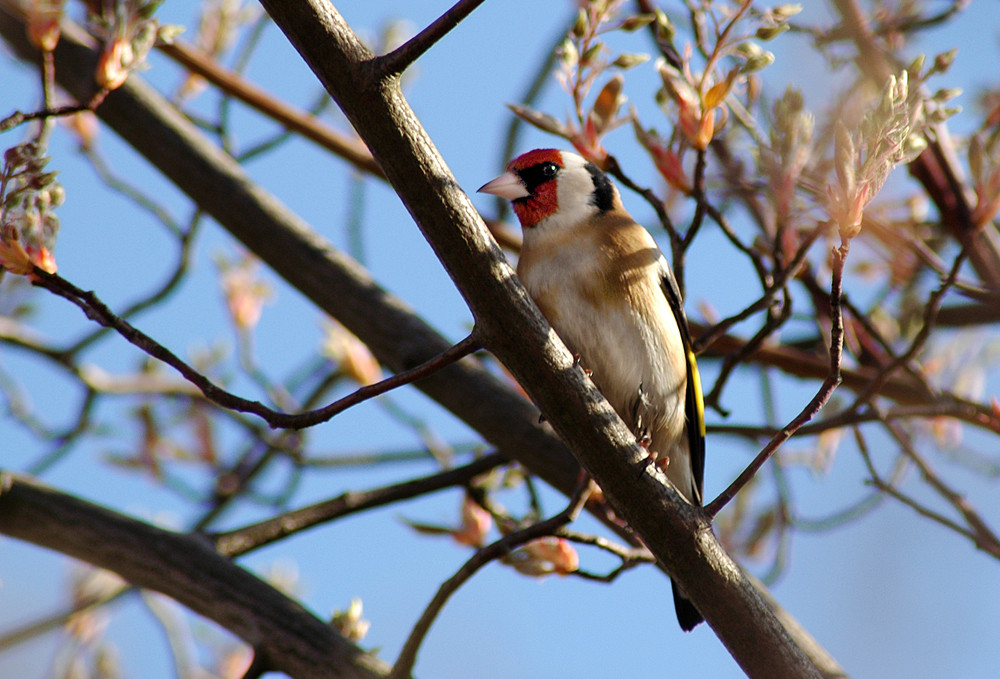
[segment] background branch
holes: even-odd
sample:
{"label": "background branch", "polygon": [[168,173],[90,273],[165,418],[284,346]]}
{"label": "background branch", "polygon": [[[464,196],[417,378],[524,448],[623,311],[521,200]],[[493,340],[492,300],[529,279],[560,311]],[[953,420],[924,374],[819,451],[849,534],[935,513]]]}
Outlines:
{"label": "background branch", "polygon": [[346,641],[331,627],[254,575],[237,566],[215,552],[205,539],[166,531],[44,487],[9,473],[0,472],[0,532],[116,572],[136,586],[159,591],[240,636],[248,643],[265,652],[273,667],[299,679],[330,679],[332,671],[345,679],[376,679],[389,673],[386,664]]}

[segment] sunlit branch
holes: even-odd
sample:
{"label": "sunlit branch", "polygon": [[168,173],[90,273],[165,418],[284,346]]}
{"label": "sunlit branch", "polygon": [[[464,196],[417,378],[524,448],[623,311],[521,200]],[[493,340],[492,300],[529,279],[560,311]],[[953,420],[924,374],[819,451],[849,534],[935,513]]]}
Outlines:
{"label": "sunlit branch", "polygon": [[378,59],[383,75],[396,75],[402,73],[406,69],[480,5],[486,0],[459,0],[458,2],[418,34],[396,49]]}
{"label": "sunlit branch", "polygon": [[296,108],[266,92],[257,85],[245,79],[236,73],[221,66],[214,58],[198,49],[181,41],[176,41],[170,45],[160,45],[159,49],[183,66],[244,103],[342,158],[359,170],[377,178],[384,179],[384,174],[364,145],[353,138],[335,130],[308,113]]}

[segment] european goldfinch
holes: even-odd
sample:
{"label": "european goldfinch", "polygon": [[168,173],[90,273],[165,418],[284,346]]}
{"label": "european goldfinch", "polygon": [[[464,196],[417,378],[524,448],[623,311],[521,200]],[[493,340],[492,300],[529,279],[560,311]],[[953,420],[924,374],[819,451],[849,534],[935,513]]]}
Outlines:
{"label": "european goldfinch", "polygon": [[[650,233],[626,212],[616,187],[598,167],[572,152],[538,148],[510,161],[505,173],[478,189],[510,200],[523,229],[523,243],[516,271],[535,303],[569,349],[574,353],[617,413],[656,459],[666,466],[666,475],[679,492],[693,504],[701,505],[704,462],[704,423],[701,387],[680,294],[671,269]],[[688,632],[704,619],[674,584],[674,599],[680,627]]]}

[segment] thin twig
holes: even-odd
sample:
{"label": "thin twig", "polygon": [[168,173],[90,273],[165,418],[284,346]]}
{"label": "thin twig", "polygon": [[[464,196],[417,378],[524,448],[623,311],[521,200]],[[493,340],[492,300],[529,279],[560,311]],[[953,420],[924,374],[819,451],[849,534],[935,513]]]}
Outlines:
{"label": "thin twig", "polygon": [[[763,255],[753,247],[740,241],[728,219],[719,209],[706,201],[704,205],[708,215],[720,228],[729,241],[750,260],[764,289],[770,288],[773,283],[772,273],[764,261]],[[721,143],[717,142],[711,147],[717,150],[724,147]]]}
{"label": "thin twig", "polygon": [[692,194],[696,202],[695,213],[682,241],[682,249],[687,250],[700,229],[707,211],[708,198],[705,192],[705,179],[707,164],[707,154],[703,149],[697,152],[693,183],[694,187]]}
{"label": "thin twig", "polygon": [[223,67],[210,55],[182,41],[175,41],[175,44],[158,46],[160,50],[193,73],[198,75],[232,96],[295,132],[314,142],[350,163],[358,170],[375,177],[385,179],[382,170],[362,143],[332,128],[311,115],[278,99],[238,74]]}
{"label": "thin twig", "polygon": [[112,312],[94,293],[80,289],[59,276],[36,267],[32,276],[33,283],[76,304],[91,320],[113,329],[135,346],[174,368],[199,389],[211,401],[225,408],[258,415],[274,428],[302,429],[327,421],[346,409],[396,388],[423,378],[478,350],[481,346],[475,330],[467,337],[440,354],[417,366],[373,384],[361,387],[354,392],[322,408],[294,414],[274,410],[258,402],[237,396],[219,387],[169,350]]}
{"label": "thin twig", "polygon": [[324,522],[328,522],[354,513],[431,493],[443,489],[464,484],[474,477],[507,462],[508,458],[500,453],[492,453],[463,466],[401,483],[361,492],[349,492],[332,499],[279,515],[265,521],[222,533],[218,533],[210,536],[219,554],[233,558]]}
{"label": "thin twig", "polygon": [[[833,429],[837,429],[845,426],[880,421],[884,418],[900,420],[909,419],[950,418],[1000,434],[1000,417],[993,413],[988,405],[980,404],[958,398],[952,395],[947,395],[947,400],[931,403],[908,406],[898,406],[882,411],[867,409],[856,411],[845,409],[825,418],[821,421],[804,425],[796,432],[801,436],[814,436]],[[778,429],[769,426],[712,424],[707,426],[709,434],[737,436],[755,440],[773,436]]]}
{"label": "thin twig", "polygon": [[556,536],[578,544],[593,546],[617,557],[621,562],[617,567],[604,574],[597,574],[578,569],[569,575],[588,580],[605,583],[610,583],[623,573],[644,564],[656,564],[655,557],[644,547],[631,547],[619,544],[598,535],[580,533],[566,528],[562,528],[553,534]]}
{"label": "thin twig", "polygon": [[66,627],[67,623],[74,617],[86,612],[103,607],[121,598],[128,593],[135,591],[134,587],[122,583],[110,591],[98,597],[88,597],[76,602],[68,609],[25,624],[4,633],[0,638],[0,652],[6,651],[18,645],[51,631]]}
{"label": "thin twig", "polygon": [[783,302],[779,315],[769,314],[765,323],[738,351],[726,354],[712,390],[704,399],[705,405],[714,409],[724,416],[730,414],[720,405],[721,393],[732,371],[759,348],[769,337],[785,324],[791,316],[793,298],[786,287]]}
{"label": "thin twig", "polygon": [[693,344],[694,352],[699,353],[734,326],[754,314],[769,307],[778,291],[784,289],[791,277],[797,273],[808,252],[811,247],[827,227],[827,223],[820,223],[809,233],[800,245],[790,264],[778,273],[771,284],[760,298],[740,312],[713,325],[711,329],[697,337]]}
{"label": "thin twig", "polygon": [[574,520],[584,506],[591,493],[592,483],[588,477],[578,488],[566,509],[551,518],[511,533],[478,551],[450,578],[442,585],[413,628],[390,674],[388,679],[405,679],[411,675],[419,648],[431,625],[449,598],[480,569],[492,561],[533,540],[550,535]]}
{"label": "thin twig", "polygon": [[[55,117],[63,117],[86,111],[93,111],[99,103],[104,100],[102,95],[99,99],[96,95],[89,103],[67,105],[51,108],[45,108],[27,113],[16,111],[0,121],[0,134],[31,120],[45,120]],[[106,96],[107,90],[100,91]]]}
{"label": "thin twig", "polygon": [[871,479],[871,484],[884,494],[894,498],[915,511],[922,516],[931,520],[975,542],[975,537],[972,532],[954,521],[922,505],[897,489],[895,485],[884,480],[875,468],[868,447],[861,438],[857,436],[859,450]]}
{"label": "thin twig", "polygon": [[[912,443],[909,436],[897,423],[887,420],[884,425],[900,446],[905,456],[916,465],[922,477],[940,497],[960,513],[970,530],[960,529],[960,533],[970,538],[977,547],[995,558],[1000,559],[1000,538],[986,523],[979,514],[962,495],[949,487],[918,452]],[[950,527],[955,527],[946,523]]]}
{"label": "thin twig", "polygon": [[929,296],[924,312],[922,326],[905,352],[893,358],[891,362],[883,368],[865,389],[861,391],[850,410],[857,410],[864,404],[869,402],[874,397],[897,369],[910,363],[923,348],[929,338],[944,296],[953,285],[961,268],[967,259],[969,252],[969,246],[963,246],[956,257],[948,274],[942,281],[940,286]]}
{"label": "thin twig", "polygon": [[396,49],[378,59],[382,73],[386,75],[397,75],[401,73],[486,0],[459,0],[458,2],[418,34]]}
{"label": "thin twig", "polygon": [[780,431],[775,434],[745,470],[716,498],[706,506],[705,511],[709,517],[715,517],[718,513],[753,477],[774,452],[801,427],[818,413],[828,401],[841,380],[840,372],[843,344],[843,320],[840,302],[842,294],[842,278],[845,261],[849,250],[849,243],[845,242],[840,247],[833,250],[832,263],[832,277],[830,298],[831,316],[830,358],[828,375],[813,398],[793,420]]}

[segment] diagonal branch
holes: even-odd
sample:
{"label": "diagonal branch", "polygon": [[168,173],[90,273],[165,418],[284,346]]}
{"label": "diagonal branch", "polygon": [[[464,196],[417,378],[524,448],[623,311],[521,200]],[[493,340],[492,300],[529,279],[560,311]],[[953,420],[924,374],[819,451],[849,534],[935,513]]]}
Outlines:
{"label": "diagonal branch", "polygon": [[[338,320],[369,347],[382,364],[399,373],[448,349],[450,342],[419,318],[404,302],[381,288],[361,265],[332,246],[270,194],[260,188],[230,156],[216,147],[164,98],[134,74],[97,109],[98,116],[222,226],[321,310]],[[475,361],[465,360],[418,382],[415,386],[449,410],[503,452],[522,463],[554,487],[568,494],[574,487],[579,467],[561,441],[537,422],[538,412],[523,396]],[[58,84],[77,98],[87,98],[93,90],[93,72],[100,53],[83,45],[87,37],[77,28],[63,21],[61,40],[55,52]],[[0,35],[24,59],[33,62],[35,51],[27,39],[24,23],[0,2]]]}
{"label": "diagonal branch", "polygon": [[76,304],[91,319],[103,326],[114,329],[125,339],[151,356],[160,360],[174,368],[199,389],[212,402],[229,409],[257,415],[276,428],[301,429],[325,422],[346,409],[399,387],[426,377],[478,350],[482,346],[475,332],[440,354],[416,366],[373,384],[361,387],[350,394],[326,406],[301,413],[286,413],[272,409],[259,402],[243,398],[224,390],[185,362],[168,349],[115,314],[92,292],[82,290],[56,274],[51,274],[36,267],[32,282]]}
{"label": "diagonal branch", "polygon": [[[559,342],[533,306],[400,93],[397,81],[372,81],[371,55],[326,1],[304,0],[297,2],[265,2],[268,11],[344,109],[465,296],[489,346],[522,383],[601,484],[616,509],[657,556],[661,567],[689,585],[688,592],[745,670],[753,676],[817,676],[816,662],[831,676],[843,673],[829,657],[814,651],[816,643],[784,617],[780,623],[757,590],[717,542],[702,512],[687,505],[657,470],[647,469],[645,456],[631,434]],[[334,249],[247,177],[234,161],[209,142],[167,103],[134,75],[97,110],[98,115],[236,237],[313,302],[339,320],[367,344],[382,363],[399,372],[446,349],[448,344],[400,302],[378,287],[358,265]],[[474,361],[462,361],[425,379],[416,385],[502,450],[567,495],[576,485],[578,467],[562,443],[537,423],[537,409]],[[67,26],[55,55],[60,84],[78,97],[90,91],[96,54],[72,40]],[[23,26],[0,7],[0,33],[18,52],[31,58]]]}
{"label": "diagonal branch", "polygon": [[161,51],[187,69],[215,85],[220,89],[292,130],[313,141],[347,161],[360,171],[384,179],[381,169],[361,143],[333,129],[308,113],[295,108],[285,102],[275,98],[255,84],[222,66],[211,56],[191,45],[177,39],[171,44],[157,46]]}
{"label": "diagonal branch", "polygon": [[395,78],[374,79],[370,64],[373,56],[334,8],[322,0],[305,0],[295,3],[265,0],[263,5],[340,106],[370,149],[468,304],[485,343],[521,383],[600,486],[615,509],[686,592],[745,671],[752,676],[820,676],[820,670],[804,652],[718,542],[704,513],[686,503],[636,443],[634,437],[555,335],[530,300],[472,206],[407,103]]}
{"label": "diagonal branch", "polygon": [[458,2],[418,34],[396,49],[378,59],[382,76],[397,75],[404,71],[421,56],[486,0],[459,0]]}
{"label": "diagonal branch", "polygon": [[332,499],[282,514],[258,523],[210,536],[218,552],[231,558],[236,557],[316,525],[369,509],[408,499],[469,482],[472,478],[508,461],[501,453],[493,453],[460,467],[417,479],[364,492],[350,492]]}

